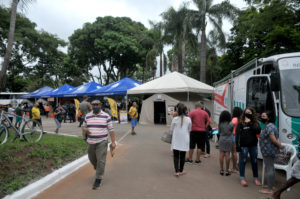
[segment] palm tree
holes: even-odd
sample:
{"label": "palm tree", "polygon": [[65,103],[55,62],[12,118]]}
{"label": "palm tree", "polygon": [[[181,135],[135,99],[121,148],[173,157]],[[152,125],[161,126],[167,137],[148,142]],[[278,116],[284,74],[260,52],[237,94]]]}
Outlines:
{"label": "palm tree", "polygon": [[225,44],[225,36],[222,30],[223,19],[226,18],[233,21],[235,17],[235,12],[238,10],[227,0],[223,1],[222,3],[213,5],[213,0],[193,0],[194,4],[197,6],[198,10],[196,11],[191,11],[193,17],[193,21],[196,25],[199,33],[201,31],[201,42],[200,59],[201,57],[200,64],[200,81],[206,82],[206,62],[207,51],[206,49],[207,45],[206,28],[209,21],[218,33],[218,37],[223,45]]}
{"label": "palm tree", "polygon": [[178,72],[184,73],[184,71],[185,46],[194,36],[192,32],[192,24],[190,18],[189,12],[186,6],[186,4],[183,4],[179,10],[177,11],[172,7],[168,9],[169,10],[163,13],[162,12],[162,16],[164,21],[165,34],[166,42],[175,46],[178,65]]}
{"label": "palm tree", "polygon": [[[15,28],[16,20],[16,16],[18,4],[19,4],[20,0],[12,0],[11,7],[11,14],[9,31],[7,45],[1,71],[0,74],[0,92],[5,90],[6,84],[6,75],[9,64],[10,59],[13,45]],[[25,6],[30,2],[34,0],[32,0],[21,0],[23,4],[23,6]]]}
{"label": "palm tree", "polygon": [[162,61],[164,53],[163,54],[164,42],[163,25],[161,22],[157,23],[152,22],[154,21],[149,21],[149,22],[154,34],[153,36],[154,42],[154,47],[153,47],[158,54],[160,58],[160,78],[163,74],[163,61]]}

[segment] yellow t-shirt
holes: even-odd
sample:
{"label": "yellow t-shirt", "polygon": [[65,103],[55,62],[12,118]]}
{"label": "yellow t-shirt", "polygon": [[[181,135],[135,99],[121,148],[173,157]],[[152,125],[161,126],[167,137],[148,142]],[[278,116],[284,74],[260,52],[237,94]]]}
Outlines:
{"label": "yellow t-shirt", "polygon": [[132,106],[131,107],[129,111],[129,115],[132,117],[130,118],[137,118],[138,117],[138,113],[136,107]]}
{"label": "yellow t-shirt", "polygon": [[33,107],[32,110],[32,119],[40,119],[40,112],[39,108],[35,107]]}

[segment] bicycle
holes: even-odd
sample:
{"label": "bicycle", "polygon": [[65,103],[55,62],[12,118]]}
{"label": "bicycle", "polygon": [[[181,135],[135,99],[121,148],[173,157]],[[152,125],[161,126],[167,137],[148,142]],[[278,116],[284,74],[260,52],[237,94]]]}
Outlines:
{"label": "bicycle", "polygon": [[20,128],[16,128],[13,124],[9,119],[6,112],[2,110],[1,112],[0,121],[0,145],[6,143],[10,135],[9,134],[9,128],[13,128],[16,133],[16,135],[13,139],[14,142],[18,137],[21,141],[23,139],[28,142],[32,142],[31,143],[40,141],[43,135],[43,128],[40,122],[30,119],[29,120],[25,118],[25,113],[23,114],[21,123]]}

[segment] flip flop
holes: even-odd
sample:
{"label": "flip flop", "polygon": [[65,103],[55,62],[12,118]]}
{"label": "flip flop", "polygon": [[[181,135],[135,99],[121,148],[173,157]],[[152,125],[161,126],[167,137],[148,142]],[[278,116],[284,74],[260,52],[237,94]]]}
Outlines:
{"label": "flip flop", "polygon": [[260,188],[259,193],[271,195],[273,194],[273,191],[271,190],[265,189],[261,189]]}

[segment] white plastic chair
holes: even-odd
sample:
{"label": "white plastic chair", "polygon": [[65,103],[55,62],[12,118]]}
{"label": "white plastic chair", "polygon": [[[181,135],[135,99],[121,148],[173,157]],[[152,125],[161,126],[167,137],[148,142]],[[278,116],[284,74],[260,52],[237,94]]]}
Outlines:
{"label": "white plastic chair", "polygon": [[[286,149],[286,150],[292,153],[289,161],[287,165],[275,164],[274,163],[274,167],[275,169],[284,170],[286,173],[286,178],[288,181],[291,177],[292,167],[293,161],[296,156],[297,150],[296,152],[296,148],[292,145],[290,144],[280,143],[287,148]],[[262,185],[264,185],[264,181],[265,165],[263,161],[262,174]],[[290,191],[290,187],[289,189],[286,191]]]}

